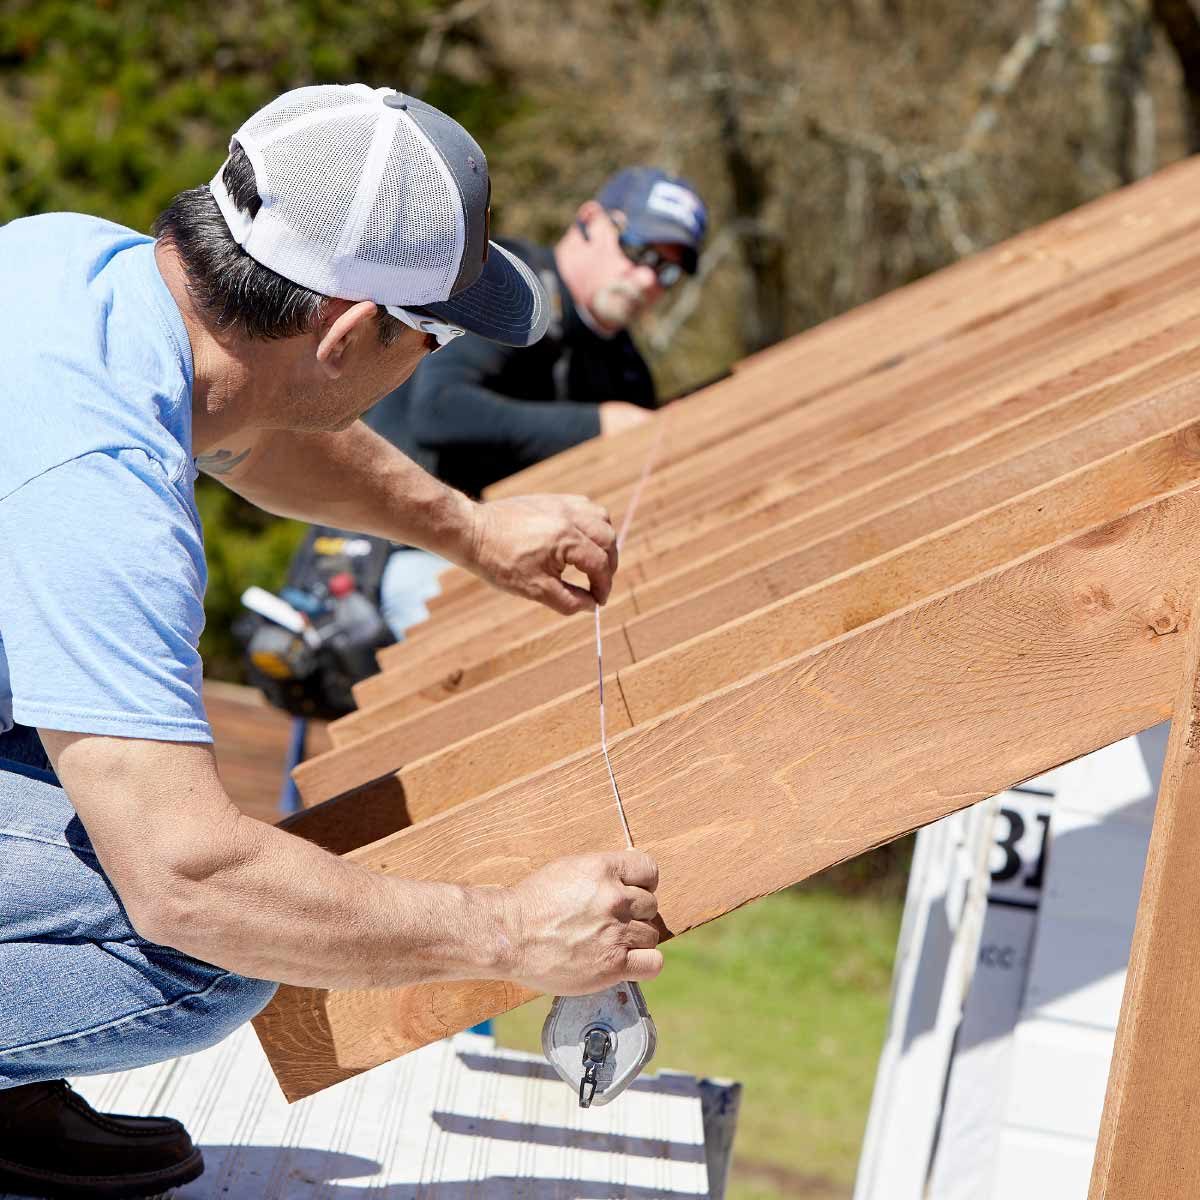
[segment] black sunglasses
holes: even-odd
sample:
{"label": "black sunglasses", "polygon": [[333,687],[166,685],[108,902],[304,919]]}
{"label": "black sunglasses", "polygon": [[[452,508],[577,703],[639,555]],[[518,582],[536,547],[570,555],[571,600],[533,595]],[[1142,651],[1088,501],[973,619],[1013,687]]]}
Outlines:
{"label": "black sunglasses", "polygon": [[685,272],[681,264],[665,256],[653,246],[641,245],[622,236],[619,241],[622,250],[627,258],[636,265],[650,267],[654,272],[660,286],[665,289],[669,289],[679,282]]}
{"label": "black sunglasses", "polygon": [[628,236],[622,224],[606,210],[606,214],[617,229],[619,246],[627,259],[635,265],[649,267],[655,274],[660,287],[667,290],[677,284],[685,273],[685,266],[665,255],[652,245],[642,244]]}

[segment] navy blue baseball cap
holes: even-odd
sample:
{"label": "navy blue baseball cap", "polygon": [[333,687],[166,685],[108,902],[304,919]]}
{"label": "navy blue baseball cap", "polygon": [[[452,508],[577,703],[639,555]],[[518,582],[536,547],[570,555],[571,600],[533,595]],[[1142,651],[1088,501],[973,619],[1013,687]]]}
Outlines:
{"label": "navy blue baseball cap", "polygon": [[606,210],[620,210],[626,217],[625,236],[641,244],[662,243],[679,245],[684,249],[683,266],[688,273],[695,273],[699,250],[707,228],[708,216],[706,206],[693,186],[682,178],[673,177],[658,169],[644,166],[624,169],[609,178],[595,198]]}

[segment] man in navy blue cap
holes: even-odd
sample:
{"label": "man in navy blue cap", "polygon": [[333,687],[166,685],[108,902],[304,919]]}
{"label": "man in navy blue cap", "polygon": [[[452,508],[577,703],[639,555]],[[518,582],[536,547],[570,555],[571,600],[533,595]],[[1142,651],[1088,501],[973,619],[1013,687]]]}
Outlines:
{"label": "man in navy blue cap", "polygon": [[[550,300],[549,331],[536,345],[520,348],[501,345],[468,333],[425,362],[409,382],[386,397],[366,416],[366,422],[441,479],[473,497],[490,484],[589,438],[616,433],[645,421],[657,404],[652,376],[627,329],[686,274],[694,274],[707,223],[706,207],[692,184],[651,167],[631,167],[616,173],[578,210],[571,225],[553,248],[504,239],[501,243],[537,273]],[[448,564],[426,551],[405,548],[391,556],[382,585],[384,617],[396,635],[427,617],[426,601],[438,592],[437,576]]]}

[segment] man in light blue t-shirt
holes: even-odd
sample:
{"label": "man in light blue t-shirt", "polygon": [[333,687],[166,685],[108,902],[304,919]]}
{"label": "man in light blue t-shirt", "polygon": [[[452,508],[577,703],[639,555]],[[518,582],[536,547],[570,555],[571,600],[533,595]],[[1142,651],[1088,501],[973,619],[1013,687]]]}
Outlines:
{"label": "man in light blue t-shirt", "polygon": [[[420,981],[497,978],[556,993],[585,993],[658,973],[654,863],[637,851],[552,862],[512,888],[467,888],[371,874],[289,833],[239,815],[220,786],[201,696],[200,634],[206,563],[192,486],[198,467],[269,511],[420,545],[508,590],[569,614],[607,599],[617,558],[608,514],[582,497],[542,496],[479,505],[432,479],[356,419],[438,347],[465,330],[514,346],[533,343],[546,328],[545,298],[528,268],[489,241],[487,160],[466,132],[442,113],[406,95],[359,86],[302,88],[281,97],[245,122],[212,183],[178,195],[156,224],[157,241],[88,216],[38,215],[0,228],[0,361],[4,362],[0,480],[0,1193],[114,1197],[157,1193],[200,1174],[202,1156],[176,1121],[97,1115],[61,1081],[63,1076],[126,1069],[208,1046],[261,1009],[279,982],[318,987],[401,986]],[[590,592],[560,578],[567,563],[588,576]]]}

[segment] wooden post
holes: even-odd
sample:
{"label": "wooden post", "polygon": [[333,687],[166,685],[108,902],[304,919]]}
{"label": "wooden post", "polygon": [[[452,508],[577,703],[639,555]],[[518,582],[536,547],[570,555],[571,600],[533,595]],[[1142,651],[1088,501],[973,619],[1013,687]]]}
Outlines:
{"label": "wooden post", "polygon": [[1180,685],[1174,703],[1172,725],[1157,804],[1088,1200],[1193,1200],[1200,1192],[1200,933],[1196,919],[1200,886],[1200,587],[1194,593]]}

